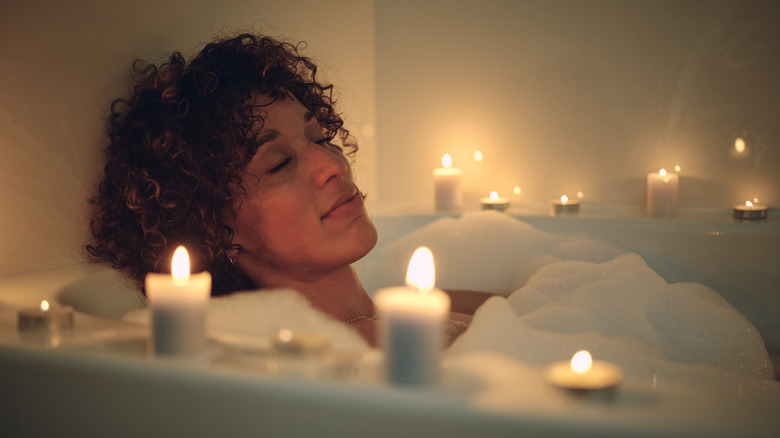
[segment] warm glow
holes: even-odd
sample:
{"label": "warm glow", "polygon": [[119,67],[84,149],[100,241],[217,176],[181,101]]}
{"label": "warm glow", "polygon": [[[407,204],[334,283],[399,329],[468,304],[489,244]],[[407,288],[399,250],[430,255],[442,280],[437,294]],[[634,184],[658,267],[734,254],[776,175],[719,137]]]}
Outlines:
{"label": "warm glow", "polygon": [[753,203],[750,201],[746,201],[745,205],[749,208],[753,208]]}
{"label": "warm glow", "polygon": [[482,162],[483,158],[483,155],[481,151],[479,150],[475,150],[474,154],[474,158],[476,162]]}
{"label": "warm glow", "polygon": [[513,190],[514,194],[516,195],[520,195],[521,193],[521,188],[519,186],[515,186]]}
{"label": "warm glow", "polygon": [[491,200],[492,201],[496,201],[498,200],[498,196],[497,192],[493,191],[492,191],[489,196]]}
{"label": "warm glow", "polygon": [[582,350],[573,355],[571,362],[571,369],[576,373],[580,373],[580,374],[588,372],[592,366],[592,358],[589,352],[585,350]]}
{"label": "warm glow", "polygon": [[292,332],[288,329],[283,329],[278,332],[278,337],[279,341],[287,343],[288,342],[292,339]]}
{"label": "warm glow", "polygon": [[680,165],[675,165],[674,170],[676,170],[674,171],[678,173],[682,170],[681,169]]}
{"label": "warm glow", "polygon": [[172,274],[175,284],[185,284],[188,280],[190,273],[190,266],[188,254],[186,250],[183,246],[178,246],[174,253],[172,261]]}
{"label": "warm glow", "polygon": [[582,191],[578,191],[577,194],[577,198],[582,199],[584,195]]}
{"label": "warm glow", "polygon": [[746,145],[745,141],[741,138],[737,138],[734,143],[734,147],[735,151],[739,154],[741,154],[745,151],[746,147]]}
{"label": "warm glow", "polygon": [[49,302],[46,300],[42,300],[41,304],[40,305],[40,309],[42,312],[46,312],[49,310],[50,306]]}
{"label": "warm glow", "polygon": [[418,248],[414,253],[410,261],[406,277],[406,286],[417,289],[423,292],[428,292],[433,290],[435,282],[435,273],[433,255],[429,248],[423,246]]}
{"label": "warm glow", "polygon": [[664,168],[660,169],[659,174],[661,177],[665,177],[667,173],[667,172]]}
{"label": "warm glow", "polygon": [[445,168],[450,168],[452,165],[452,159],[450,155],[448,154],[444,154],[442,158],[442,166]]}
{"label": "warm glow", "polygon": [[565,204],[568,202],[568,197],[566,195],[562,195],[564,196],[560,196],[562,197],[560,198],[562,203]]}

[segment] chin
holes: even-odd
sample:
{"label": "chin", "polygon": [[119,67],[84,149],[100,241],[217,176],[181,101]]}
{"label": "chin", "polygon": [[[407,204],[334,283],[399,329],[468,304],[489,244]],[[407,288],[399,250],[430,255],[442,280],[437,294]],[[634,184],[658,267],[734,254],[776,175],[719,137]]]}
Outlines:
{"label": "chin", "polygon": [[376,245],[378,238],[378,233],[372,221],[367,217],[362,217],[355,225],[358,227],[356,240],[358,249],[354,262],[362,258],[370,252]]}

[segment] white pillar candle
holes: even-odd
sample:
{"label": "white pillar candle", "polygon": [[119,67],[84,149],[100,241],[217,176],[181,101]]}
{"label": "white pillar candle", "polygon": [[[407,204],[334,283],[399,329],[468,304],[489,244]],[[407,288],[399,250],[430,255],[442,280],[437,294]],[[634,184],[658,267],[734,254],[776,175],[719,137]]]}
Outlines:
{"label": "white pillar candle", "polygon": [[445,342],[444,329],[450,306],[449,296],[444,292],[434,288],[435,279],[433,259],[430,249],[422,247],[417,249],[409,264],[406,280],[406,287],[381,288],[376,295],[376,301],[380,311],[380,340],[385,352],[386,375],[389,382],[404,385],[432,385],[439,379],[441,354]]}
{"label": "white pillar candle", "polygon": [[449,211],[461,209],[463,204],[462,183],[462,173],[460,169],[452,168],[452,158],[446,153],[442,159],[442,168],[434,169],[435,207],[436,211]]}
{"label": "white pillar candle", "polygon": [[189,260],[186,249],[180,245],[175,251],[172,263],[172,275],[148,273],[145,280],[146,292],[151,304],[154,350],[157,355],[187,355],[199,352],[206,345],[205,314],[211,287],[211,275],[207,272],[190,275]]}
{"label": "white pillar candle", "polygon": [[654,217],[670,217],[677,214],[679,176],[675,173],[667,173],[663,168],[657,173],[651,173],[647,175],[647,215]]}

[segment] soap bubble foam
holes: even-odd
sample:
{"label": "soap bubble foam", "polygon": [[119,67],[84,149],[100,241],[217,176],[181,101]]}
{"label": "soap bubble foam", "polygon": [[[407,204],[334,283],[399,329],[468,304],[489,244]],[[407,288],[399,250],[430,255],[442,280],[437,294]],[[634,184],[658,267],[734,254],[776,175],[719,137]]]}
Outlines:
{"label": "soap bubble foam", "polygon": [[438,288],[486,291],[502,295],[490,299],[478,309],[470,327],[449,349],[449,356],[470,352],[493,351],[539,366],[569,359],[574,352],[586,348],[598,359],[614,361],[632,373],[657,374],[685,370],[702,365],[730,373],[746,374],[771,379],[774,374],[762,337],[747,319],[713,290],[699,283],[668,283],[648,266],[640,255],[625,252],[610,243],[595,240],[585,235],[554,235],[540,231],[521,221],[497,212],[466,213],[459,219],[443,218],[375,250],[361,267],[362,275],[373,289],[403,284],[407,264],[416,247],[424,245],[432,249],[435,259]]}

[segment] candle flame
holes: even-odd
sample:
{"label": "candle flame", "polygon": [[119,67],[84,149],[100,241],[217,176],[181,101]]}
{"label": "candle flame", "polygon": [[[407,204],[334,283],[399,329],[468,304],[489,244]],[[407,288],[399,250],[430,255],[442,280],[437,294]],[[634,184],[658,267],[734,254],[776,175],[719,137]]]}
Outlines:
{"label": "candle flame", "polygon": [[519,186],[515,186],[513,190],[514,194],[516,195],[520,195],[521,193],[522,192],[520,187]]}
{"label": "candle flame", "polygon": [[277,336],[278,336],[279,341],[287,343],[288,342],[292,339],[292,331],[288,329],[283,329],[279,331]]}
{"label": "candle flame", "polygon": [[675,172],[679,173],[681,170],[681,169],[680,165],[675,165],[674,168]]}
{"label": "candle flame", "polygon": [[172,274],[175,284],[185,284],[188,280],[190,273],[190,265],[187,250],[182,246],[178,246],[174,253],[172,261]]}
{"label": "candle flame", "polygon": [[452,165],[452,159],[450,155],[448,154],[444,154],[442,158],[442,166],[445,168],[450,168]]}
{"label": "candle flame", "polygon": [[562,195],[564,196],[560,196],[562,197],[560,198],[562,203],[565,204],[568,202],[568,197],[566,195]]}
{"label": "candle flame", "polygon": [[740,154],[744,153],[746,148],[746,144],[744,140],[741,138],[737,138],[734,143],[734,148],[737,153]]}
{"label": "candle flame", "polygon": [[483,160],[483,155],[481,151],[479,150],[475,150],[474,154],[474,158],[476,162],[482,162]]}
{"label": "candle flame", "polygon": [[667,172],[664,168],[660,169],[659,174],[661,177],[665,177],[667,173]]}
{"label": "candle flame", "polygon": [[49,302],[46,300],[42,300],[40,305],[40,309],[42,312],[46,312],[49,310],[50,306]]}
{"label": "candle flame", "polygon": [[410,261],[406,277],[406,286],[417,289],[424,293],[433,290],[435,282],[435,272],[433,256],[429,248],[422,246],[415,251]]}
{"label": "candle flame", "polygon": [[571,369],[576,373],[582,374],[587,372],[591,369],[592,365],[592,358],[590,354],[587,350],[581,350],[574,354],[571,360]]}
{"label": "candle flame", "polygon": [[753,203],[750,201],[746,201],[745,204],[748,208],[753,208]]}
{"label": "candle flame", "polygon": [[493,191],[492,191],[489,196],[492,201],[496,201],[498,200],[498,196],[497,192]]}

